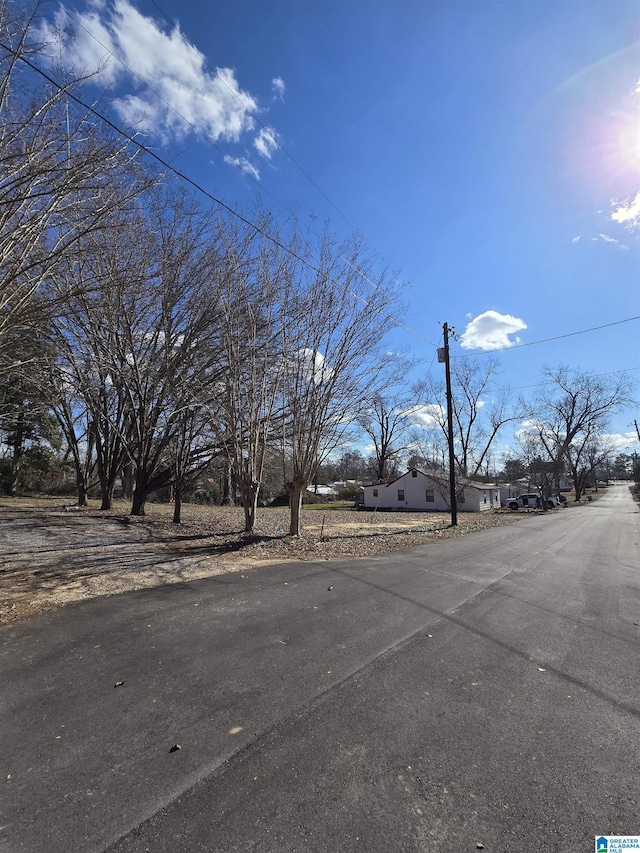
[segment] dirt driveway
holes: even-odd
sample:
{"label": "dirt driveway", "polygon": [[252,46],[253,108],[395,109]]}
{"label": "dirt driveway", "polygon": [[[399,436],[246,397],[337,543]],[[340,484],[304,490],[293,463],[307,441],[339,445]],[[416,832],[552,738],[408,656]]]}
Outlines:
{"label": "dirt driveway", "polygon": [[80,510],[66,510],[63,499],[0,499],[0,623],[84,599],[170,583],[177,583],[234,571],[249,571],[267,563],[298,560],[350,559],[376,555],[519,520],[523,517],[506,511],[460,514],[458,528],[449,528],[449,516],[441,513],[380,513],[310,510],[303,511],[303,536],[297,539],[284,535],[288,527],[288,509],[264,509],[259,512],[257,529],[253,535],[242,534],[243,512],[236,508],[185,506],[183,525],[171,525],[171,505],[150,505],[146,518],[136,520],[127,515],[128,505],[122,504],[109,513],[100,513],[96,506]]}

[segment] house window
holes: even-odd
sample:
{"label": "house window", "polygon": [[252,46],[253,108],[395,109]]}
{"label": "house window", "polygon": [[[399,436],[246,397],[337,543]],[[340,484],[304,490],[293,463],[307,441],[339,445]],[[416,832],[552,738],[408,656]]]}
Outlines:
{"label": "house window", "polygon": [[464,490],[459,490],[457,493],[457,504],[460,505],[464,503],[465,501],[465,495]]}
{"label": "house window", "polygon": [[413,478],[416,478],[418,472],[416,470],[412,470],[411,474]]}
{"label": "house window", "polygon": [[373,490],[373,495],[374,497],[378,497],[378,490],[379,489],[375,488]]}
{"label": "house window", "polygon": [[403,489],[399,489],[398,492],[398,501],[404,501],[405,499],[405,494]]}
{"label": "house window", "polygon": [[426,492],[426,502],[428,503],[435,502],[435,498],[434,491],[433,489],[427,489]]}

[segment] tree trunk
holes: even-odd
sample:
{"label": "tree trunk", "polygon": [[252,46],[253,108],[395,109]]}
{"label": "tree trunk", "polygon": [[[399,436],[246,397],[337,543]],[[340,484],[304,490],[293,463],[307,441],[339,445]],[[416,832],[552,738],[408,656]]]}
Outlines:
{"label": "tree trunk", "polygon": [[85,481],[83,480],[82,482],[78,481],[78,498],[77,505],[80,507],[88,507],[87,494],[88,489]]}
{"label": "tree trunk", "polygon": [[181,524],[182,488],[176,483],[174,490],[174,507],[173,518],[172,520],[174,524]]}
{"label": "tree trunk", "polygon": [[141,489],[136,488],[133,495],[132,504],[130,515],[133,516],[145,516],[145,510],[146,496],[145,492]]}
{"label": "tree trunk", "polygon": [[575,494],[574,501],[576,502],[580,500],[585,490],[585,477],[576,471],[572,472],[573,476]]}
{"label": "tree trunk", "polygon": [[112,506],[113,495],[112,490],[109,486],[103,485],[101,488],[101,503],[100,510],[103,511],[111,510]]}
{"label": "tree trunk", "polygon": [[87,507],[88,505],[87,497],[88,489],[88,479],[84,467],[81,462],[76,448],[75,447],[76,452],[73,453],[74,465],[76,477],[76,483],[78,499],[77,500],[77,506],[82,507]]}
{"label": "tree trunk", "polygon": [[223,476],[221,505],[226,506],[230,506],[233,502],[231,497],[233,488],[232,477],[232,469],[230,463],[226,468],[225,472]]}
{"label": "tree trunk", "polygon": [[96,436],[96,463],[101,494],[101,502],[100,511],[106,511],[112,509],[113,491],[118,469],[118,465],[117,460],[109,456],[105,451],[106,446],[102,441],[98,433]]}
{"label": "tree trunk", "polygon": [[239,484],[241,490],[242,496],[245,520],[244,532],[252,532],[255,526],[259,488],[260,484],[256,482]]}
{"label": "tree trunk", "polygon": [[291,482],[286,484],[287,490],[289,494],[290,514],[290,524],[289,535],[299,537],[300,533],[302,497],[305,486],[302,484]]}
{"label": "tree trunk", "polygon": [[127,499],[132,499],[133,495],[133,483],[134,479],[133,474],[133,464],[129,462],[124,466],[121,477],[123,490],[123,497]]}
{"label": "tree trunk", "polygon": [[113,497],[113,483],[108,476],[104,468],[101,464],[98,464],[98,471],[100,483],[101,495],[101,503],[100,510],[103,511],[111,510]]}
{"label": "tree trunk", "polygon": [[7,483],[8,487],[8,495],[13,496],[18,483],[23,452],[24,431],[22,427],[24,420],[24,415],[20,413],[17,419],[17,425],[14,432],[13,449],[11,457],[11,466],[9,479]]}
{"label": "tree trunk", "polygon": [[141,471],[137,471],[135,477],[135,483],[132,500],[132,505],[130,515],[135,516],[144,516],[146,500],[149,493],[149,484],[147,479]]}

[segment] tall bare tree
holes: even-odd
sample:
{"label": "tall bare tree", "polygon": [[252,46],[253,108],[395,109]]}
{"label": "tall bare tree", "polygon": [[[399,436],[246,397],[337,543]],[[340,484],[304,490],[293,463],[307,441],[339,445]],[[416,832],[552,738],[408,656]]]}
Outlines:
{"label": "tall bare tree", "polygon": [[384,357],[377,347],[393,323],[390,314],[399,310],[398,291],[387,272],[375,273],[375,259],[368,256],[365,247],[357,237],[340,246],[326,233],[321,238],[318,252],[307,251],[306,256],[319,258],[313,271],[299,264],[291,281],[281,327],[284,366],[282,382],[282,408],[285,421],[283,432],[283,451],[291,513],[289,534],[300,535],[300,514],[303,492],[312,481],[317,466],[340,441],[360,410],[379,390]]}
{"label": "tall bare tree", "polygon": [[[219,337],[223,370],[218,392],[212,410],[219,413],[221,427],[219,435],[231,464],[236,486],[241,495],[245,516],[245,532],[254,530],[258,499],[266,459],[271,441],[284,361],[280,356],[282,309],[285,286],[284,272],[290,259],[271,240],[265,239],[253,229],[233,228],[228,224],[225,230],[224,275],[222,279],[218,314],[220,326]],[[260,229],[264,232],[272,227],[268,217],[262,216]]]}
{"label": "tall bare tree", "polygon": [[[375,478],[381,481],[385,480],[391,462],[410,445],[409,435],[416,422],[417,390],[404,388],[400,390],[376,393],[363,407],[358,414],[357,421],[374,445],[375,465]],[[407,364],[404,370],[408,370]]]}
{"label": "tall bare tree", "polygon": [[214,380],[218,354],[212,333],[218,297],[216,278],[218,267],[217,241],[214,217],[200,209],[186,196],[161,193],[147,211],[147,220],[154,231],[148,233],[150,262],[145,271],[144,288],[126,286],[118,318],[120,325],[114,374],[123,386],[131,415],[130,431],[127,442],[127,454],[134,467],[134,492],[131,512],[134,516],[143,514],[147,497],[155,489],[168,485],[174,476],[169,451],[182,422],[176,415],[185,409],[202,405],[198,396],[206,379]]}
{"label": "tall bare tree", "polygon": [[565,461],[572,475],[576,492],[575,499],[580,500],[584,479],[581,475],[582,464],[588,454],[586,450],[594,444],[604,432],[610,416],[632,403],[633,383],[625,373],[601,377],[582,370],[562,366],[558,368],[544,368],[543,375],[545,380],[539,393],[527,406],[528,414],[549,462],[559,471]]}
{"label": "tall bare tree", "polygon": [[213,217],[199,209],[188,196],[158,189],[144,197],[145,204],[124,212],[114,211],[106,227],[83,238],[80,251],[59,261],[45,290],[54,303],[65,308],[55,314],[51,333],[57,344],[58,369],[64,374],[66,387],[81,398],[87,410],[94,440],[104,508],[109,507],[115,479],[127,462],[132,466],[134,485],[132,514],[143,514],[148,495],[152,490],[169,485],[175,477],[177,437],[191,419],[179,417],[184,411],[203,412],[205,405],[199,397],[209,375],[215,308],[216,235]]}
{"label": "tall bare tree", "polygon": [[127,141],[102,125],[91,110],[81,106],[77,99],[83,80],[66,80],[61,86],[45,80],[34,70],[40,46],[34,42],[33,15],[26,17],[16,4],[3,0],[0,4],[0,369],[10,367],[14,361],[6,331],[12,327],[29,321],[33,296],[61,258],[71,251],[84,236],[99,228],[117,204],[125,202],[140,191],[139,183],[131,179],[131,168],[138,156]]}
{"label": "tall bare tree", "polygon": [[[480,474],[493,444],[501,429],[506,423],[516,420],[518,415],[516,404],[510,397],[508,389],[493,391],[492,386],[499,371],[498,360],[490,356],[485,359],[458,358],[453,361],[451,372],[454,450],[458,488],[462,488]],[[423,410],[436,429],[429,432],[427,446],[417,438],[423,456],[440,460],[441,465],[447,457],[448,430],[446,389],[444,377],[431,377],[419,385],[419,389]]]}

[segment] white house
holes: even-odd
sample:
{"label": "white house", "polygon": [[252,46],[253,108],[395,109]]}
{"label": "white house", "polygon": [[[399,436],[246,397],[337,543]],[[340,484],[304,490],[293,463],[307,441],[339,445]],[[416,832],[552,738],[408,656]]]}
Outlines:
{"label": "white house", "polygon": [[338,492],[330,486],[326,485],[311,485],[305,490],[308,492],[317,495],[325,497],[330,500],[335,498],[338,496]]}
{"label": "white house", "polygon": [[[417,468],[413,468],[389,483],[368,484],[364,486],[364,507],[368,509],[419,511],[448,511],[450,507],[448,502],[449,486],[448,481],[426,473]],[[458,494],[458,511],[477,512],[500,507],[500,491],[495,485],[474,482],[466,485]]]}

